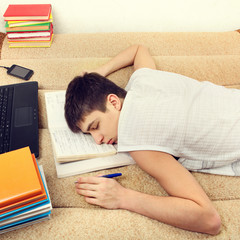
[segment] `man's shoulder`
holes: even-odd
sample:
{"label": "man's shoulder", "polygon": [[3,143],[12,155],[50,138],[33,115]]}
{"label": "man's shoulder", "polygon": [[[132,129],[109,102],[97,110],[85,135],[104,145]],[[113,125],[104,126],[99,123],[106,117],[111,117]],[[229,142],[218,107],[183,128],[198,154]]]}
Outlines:
{"label": "man's shoulder", "polygon": [[158,71],[159,70],[155,70],[148,68],[139,68],[132,74],[126,87],[125,88],[126,91],[128,91],[134,86],[136,86],[136,84],[142,84],[144,85],[146,81],[147,81],[152,78],[152,75],[154,71]]}

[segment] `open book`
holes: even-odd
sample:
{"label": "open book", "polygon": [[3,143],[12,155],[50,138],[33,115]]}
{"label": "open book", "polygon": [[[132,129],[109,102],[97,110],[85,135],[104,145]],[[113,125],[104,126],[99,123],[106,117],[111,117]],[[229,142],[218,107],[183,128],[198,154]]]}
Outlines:
{"label": "open book", "polygon": [[101,157],[112,155],[116,154],[117,151],[114,145],[106,144],[102,144],[100,145],[96,144],[94,140],[90,134],[85,134],[81,132],[77,133],[73,133],[69,128],[65,119],[64,114],[65,91],[46,92],[45,95],[46,105],[48,121],[48,126],[51,136],[52,143],[55,157],[57,162],[62,163],[75,161],[92,158]]}

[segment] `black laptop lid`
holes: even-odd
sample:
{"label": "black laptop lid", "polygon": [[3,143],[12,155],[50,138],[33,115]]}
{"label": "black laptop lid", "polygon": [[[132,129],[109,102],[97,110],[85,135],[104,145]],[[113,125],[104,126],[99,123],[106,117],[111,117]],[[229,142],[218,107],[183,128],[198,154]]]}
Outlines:
{"label": "black laptop lid", "polygon": [[0,88],[8,87],[9,88],[13,88],[12,100],[11,121],[10,132],[9,151],[17,149],[24,147],[29,146],[32,153],[37,157],[39,156],[39,146],[38,123],[38,82],[24,82],[26,83],[14,84],[10,85],[2,86]]}

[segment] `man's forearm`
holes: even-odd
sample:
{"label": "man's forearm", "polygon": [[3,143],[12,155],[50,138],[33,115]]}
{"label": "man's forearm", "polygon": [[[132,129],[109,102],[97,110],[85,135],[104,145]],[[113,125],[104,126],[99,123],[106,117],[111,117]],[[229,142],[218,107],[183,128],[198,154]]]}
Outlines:
{"label": "man's forearm", "polygon": [[154,196],[138,192],[126,188],[126,191],[121,201],[120,208],[129,210],[146,216],[164,223],[184,229],[192,231],[201,232],[211,234],[217,234],[219,230],[216,226],[217,219],[215,219],[217,215],[212,208],[210,211],[199,205],[193,201],[186,199],[179,198],[170,196],[166,197]]}
{"label": "man's forearm", "polygon": [[134,64],[134,60],[138,50],[139,46],[137,45],[133,45],[124,50],[114,57],[108,62],[95,70],[95,71],[103,76],[107,76],[112,73],[120,69]]}

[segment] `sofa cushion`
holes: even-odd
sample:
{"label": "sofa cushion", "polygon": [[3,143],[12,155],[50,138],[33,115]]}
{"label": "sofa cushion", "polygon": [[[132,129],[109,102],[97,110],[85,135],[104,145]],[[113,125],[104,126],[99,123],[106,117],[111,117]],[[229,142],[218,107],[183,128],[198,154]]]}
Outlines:
{"label": "sofa cushion", "polygon": [[[216,33],[107,33],[85,34],[55,34],[51,48],[35,48],[13,49],[8,48],[6,37],[3,44],[1,65],[8,66],[18,64],[34,70],[34,74],[30,81],[39,81],[39,137],[40,156],[37,162],[43,166],[53,206],[52,220],[2,235],[0,239],[28,239],[30,235],[32,239],[60,239],[64,238],[75,239],[207,239],[208,235],[181,230],[134,213],[122,210],[108,210],[95,206],[87,204],[84,199],[75,192],[74,182],[78,176],[74,176],[58,179],[56,173],[50,136],[48,128],[44,95],[45,91],[52,91],[66,88],[70,80],[84,70],[91,70],[106,62],[124,48],[132,44],[143,44],[149,47],[151,53],[154,57],[158,69],[182,74],[196,79],[200,81],[210,81],[220,85],[238,88],[240,87],[240,34],[236,31]],[[220,234],[210,239],[238,239],[240,232],[239,223],[240,205],[240,178],[197,173],[192,173],[211,199],[221,215],[223,226]],[[84,174],[86,176],[101,174],[107,174],[119,171],[124,174],[118,180],[123,186],[146,193],[161,196],[167,196],[166,192],[159,185],[156,180],[143,171],[136,165]],[[109,75],[110,79],[123,88],[134,70],[131,66]],[[6,75],[6,69],[0,69],[0,79],[1,85],[22,82],[22,80]]]}

